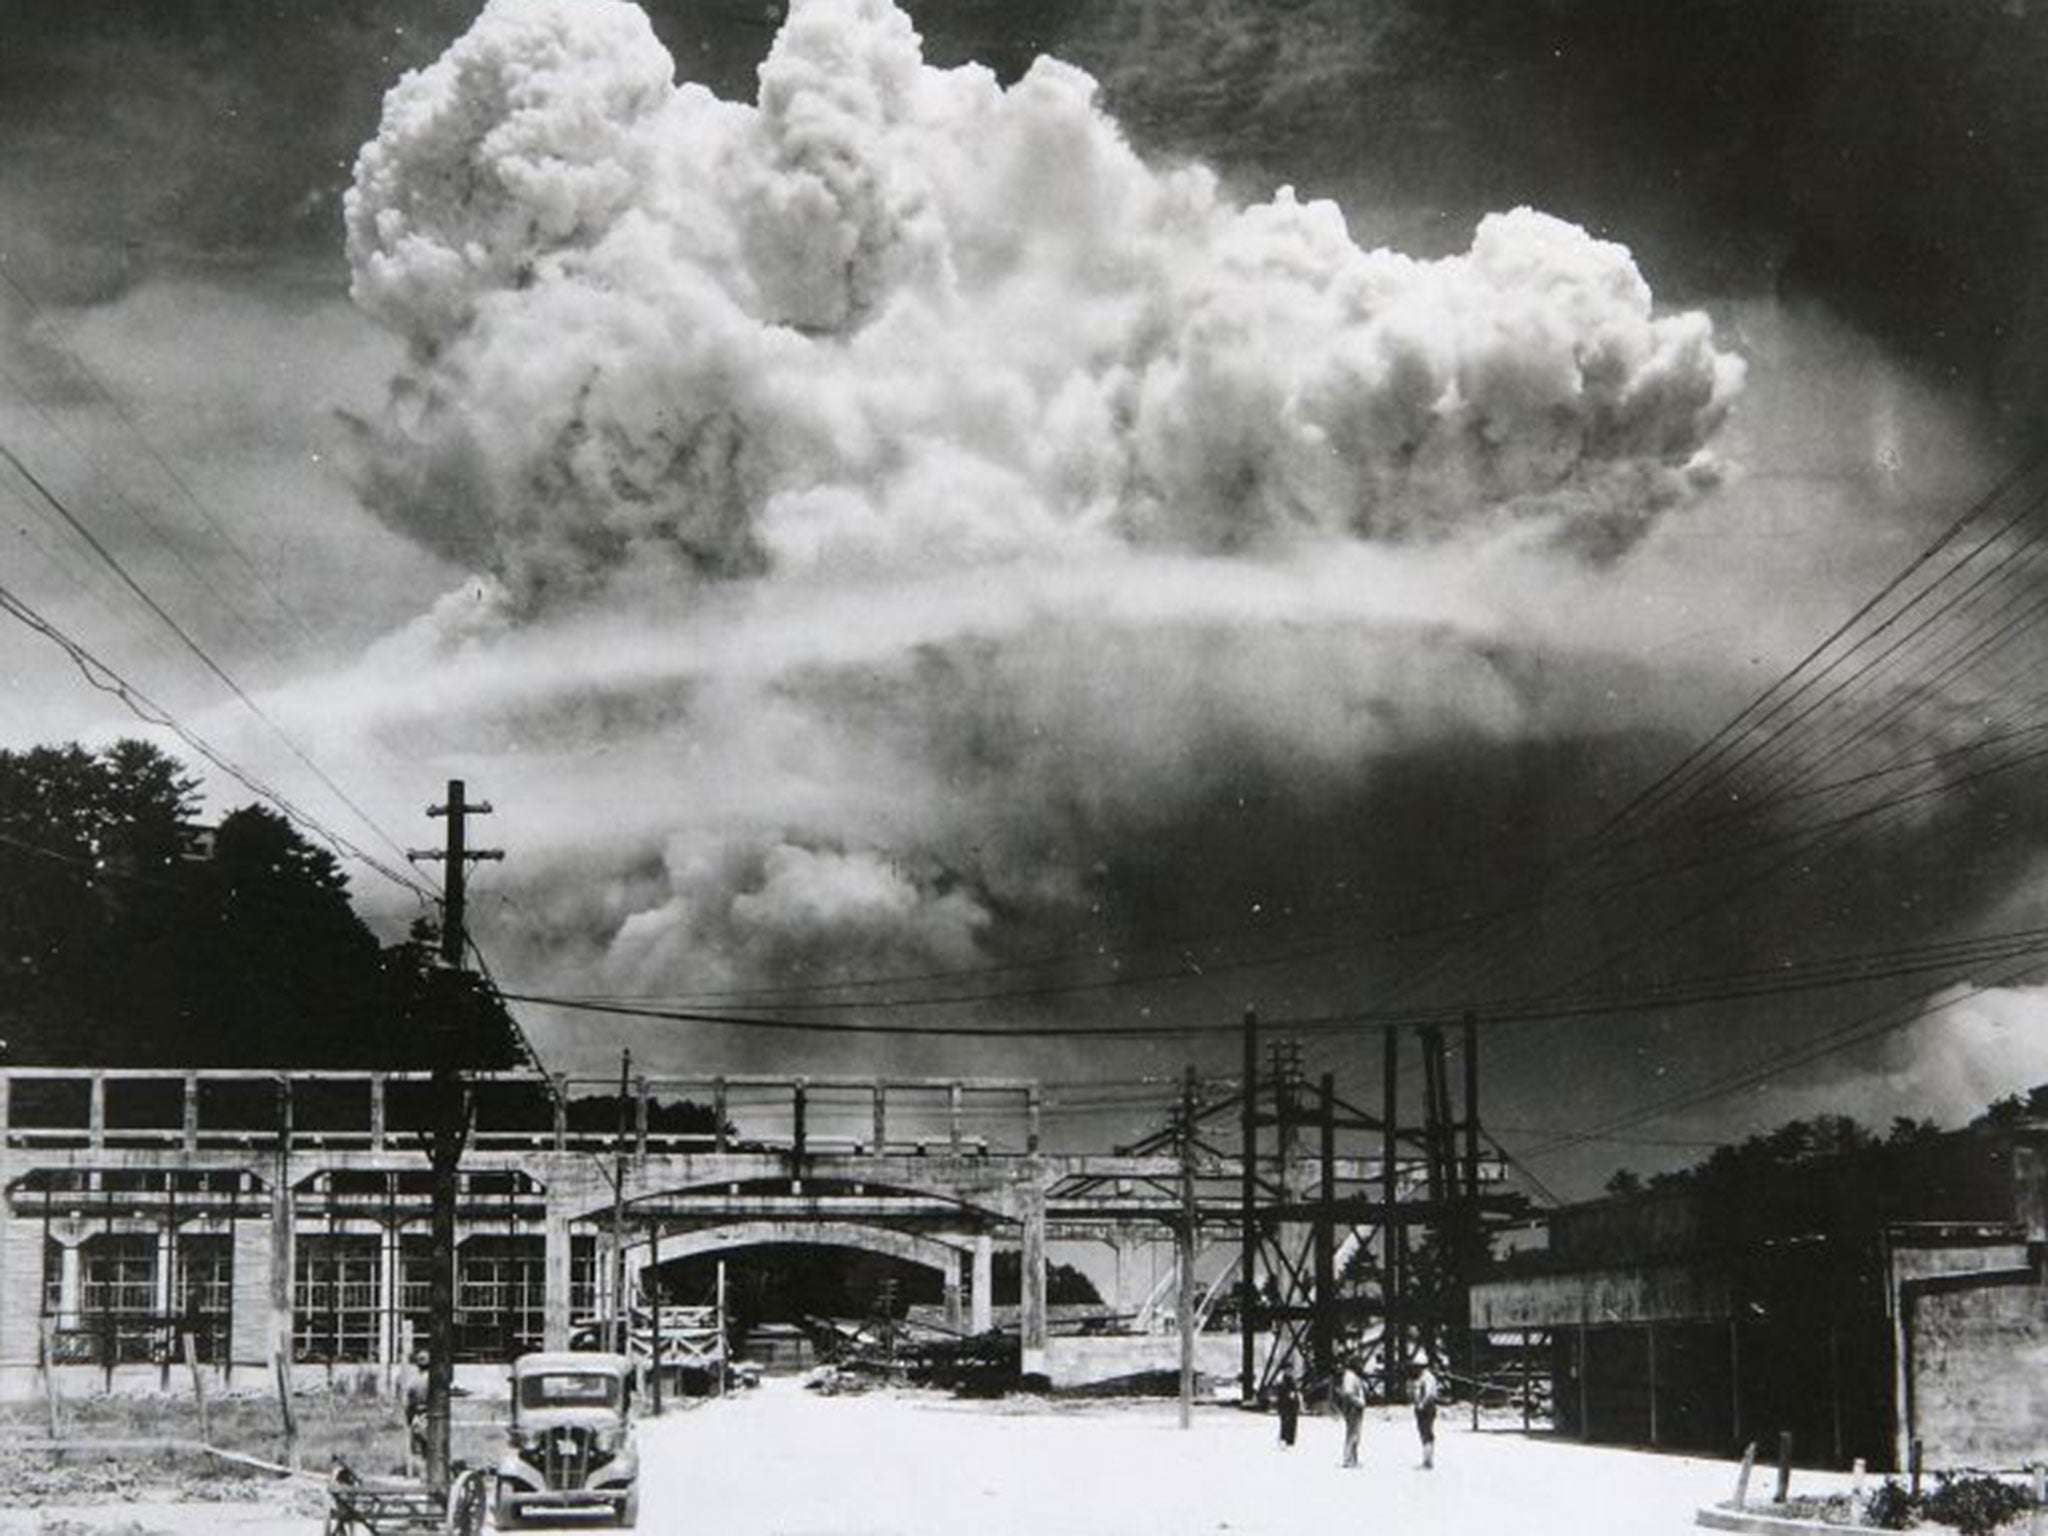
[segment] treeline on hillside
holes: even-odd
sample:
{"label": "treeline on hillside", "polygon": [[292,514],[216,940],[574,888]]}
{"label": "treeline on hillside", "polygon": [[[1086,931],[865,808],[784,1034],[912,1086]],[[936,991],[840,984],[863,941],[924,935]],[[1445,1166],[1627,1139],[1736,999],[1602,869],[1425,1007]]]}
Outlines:
{"label": "treeline on hillside", "polygon": [[[1705,1158],[1686,1168],[1652,1174],[1647,1180],[1627,1167],[1616,1171],[1605,1184],[1608,1195],[1626,1196],[1659,1189],[1728,1187],[1765,1184],[1788,1172],[1849,1160],[1877,1165],[1895,1160],[1884,1155],[1933,1146],[1946,1136],[1932,1120],[1897,1116],[1882,1137],[1847,1115],[1825,1115],[1792,1120],[1768,1132],[1714,1148]],[[2048,1083],[2025,1095],[2011,1094],[1992,1103],[1969,1124],[1970,1131],[1993,1130],[2048,1116]]]}
{"label": "treeline on hillside", "polygon": [[2048,1111],[2048,1087],[1994,1104],[1962,1131],[1944,1132],[1931,1122],[1900,1116],[1882,1136],[1846,1116],[1826,1115],[1789,1122],[1777,1129],[1717,1148],[1691,1167],[1642,1179],[1624,1169],[1607,1184],[1609,1194],[1665,1200],[1690,1210],[1699,1241],[1740,1245],[1802,1232],[1868,1230],[1903,1221],[2007,1221],[2012,1213],[2012,1176],[2004,1129]]}
{"label": "treeline on hillside", "polygon": [[1632,1195],[1648,1189],[1692,1188],[1763,1181],[1785,1172],[1834,1159],[1868,1154],[1881,1146],[1900,1147],[1922,1142],[1941,1134],[1933,1122],[1898,1116],[1882,1139],[1848,1115],[1824,1115],[1790,1121],[1769,1132],[1752,1135],[1741,1142],[1719,1145],[1705,1158],[1689,1167],[1652,1174],[1647,1180],[1628,1168],[1617,1170],[1606,1183],[1609,1195]]}
{"label": "treeline on hillside", "polygon": [[231,811],[210,831],[196,825],[198,781],[177,761],[145,742],[125,739],[97,753],[73,744],[0,752],[0,1060],[13,1065],[374,1067],[394,1070],[427,1066],[451,1032],[464,1065],[506,1067],[517,1061],[516,1038],[500,1002],[434,964],[428,929],[385,947],[356,916],[338,860],[273,811],[255,804]]}

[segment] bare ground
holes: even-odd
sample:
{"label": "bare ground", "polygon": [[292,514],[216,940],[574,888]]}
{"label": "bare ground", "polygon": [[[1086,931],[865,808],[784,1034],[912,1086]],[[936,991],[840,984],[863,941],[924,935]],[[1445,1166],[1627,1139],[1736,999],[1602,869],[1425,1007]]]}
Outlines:
{"label": "bare ground", "polygon": [[[1227,1532],[1237,1536],[1312,1536],[1347,1531],[1564,1536],[1677,1536],[1692,1529],[1695,1510],[1729,1496],[1736,1472],[1731,1463],[1585,1447],[1499,1429],[1474,1433],[1455,1417],[1440,1427],[1437,1469],[1422,1472],[1411,1419],[1395,1409],[1369,1415],[1360,1469],[1340,1469],[1336,1421],[1310,1416],[1291,1452],[1276,1446],[1273,1419],[1224,1408],[1197,1408],[1192,1429],[1180,1431],[1173,1403],[963,1402],[928,1393],[886,1391],[825,1399],[783,1379],[762,1388],[642,1424],[643,1531],[773,1536],[1127,1536]],[[77,1504],[60,1496],[0,1510],[0,1536],[158,1536],[311,1536],[319,1530],[317,1498],[266,1483],[229,1502],[177,1502],[132,1481],[118,1503]],[[1819,1493],[1845,1485],[1846,1478],[1800,1473],[1794,1488]]]}

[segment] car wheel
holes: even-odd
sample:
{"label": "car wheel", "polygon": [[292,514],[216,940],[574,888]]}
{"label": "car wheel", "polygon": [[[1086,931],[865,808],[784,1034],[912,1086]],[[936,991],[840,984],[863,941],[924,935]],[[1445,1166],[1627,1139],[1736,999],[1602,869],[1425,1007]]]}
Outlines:
{"label": "car wheel", "polygon": [[622,1528],[631,1528],[637,1526],[639,1500],[637,1488],[630,1492],[619,1502],[615,1524]]}
{"label": "car wheel", "polygon": [[493,1526],[500,1531],[519,1529],[523,1523],[522,1517],[515,1503],[507,1495],[502,1494],[494,1501],[493,1516]]}

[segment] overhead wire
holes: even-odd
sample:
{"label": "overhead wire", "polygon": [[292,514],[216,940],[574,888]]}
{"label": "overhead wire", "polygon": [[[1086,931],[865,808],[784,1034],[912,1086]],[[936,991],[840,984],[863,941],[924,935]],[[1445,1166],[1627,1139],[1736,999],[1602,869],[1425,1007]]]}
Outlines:
{"label": "overhead wire", "polygon": [[[1954,969],[1957,965],[2048,952],[2048,927],[1972,936],[1923,946],[1830,957],[1814,963],[1713,974],[1604,993],[1540,994],[1517,999],[1493,998],[1430,1008],[1365,1009],[1262,1020],[1262,1028],[1317,1032],[1449,1023],[1477,1011],[1492,1027],[1785,995]],[[575,1012],[651,1021],[728,1026],[743,1029],[831,1034],[1015,1039],[1187,1037],[1242,1034],[1242,1022],[1119,1023],[1114,1021],[1056,1025],[914,1024],[742,1014],[589,1001],[540,993],[511,991],[502,994],[510,1000]]]}
{"label": "overhead wire", "polygon": [[[1538,907],[1554,910],[1558,897],[1572,893],[1572,883],[1610,863],[1615,844],[1665,841],[1688,831],[1685,821],[1670,808],[1694,809],[1707,803],[1713,780],[1732,780],[1731,749],[1762,724],[1783,716],[1791,702],[1813,691],[1814,679],[1787,683],[1853,635],[1859,623],[1881,610],[1887,598],[1904,590],[2014,488],[2023,485],[2044,460],[2043,452],[2035,451],[1949,525],[1940,536],[1786,674],[1762,692],[1706,742],[1695,748],[1612,816],[1592,836],[1577,841],[1539,887]],[[1877,678],[1921,638],[1935,632],[1936,624],[2016,579],[2032,559],[2041,539],[2038,530],[2024,536],[2019,549],[1999,554],[1958,593],[1948,592],[1936,609],[1875,660],[1781,723],[1780,740],[1815,717],[1823,705],[1840,708],[1855,685]],[[2009,595],[1991,615],[1938,653],[1932,684],[1948,681],[2030,628],[2038,614],[2034,605],[2023,606],[2016,616],[2006,616],[2019,599]],[[2040,508],[2044,497],[2033,493],[1993,531],[1909,597],[1903,608],[1854,641],[1845,656],[1867,651],[1873,639],[1899,626],[1903,613],[1936,600],[1930,596],[1953,585],[1957,571],[1978,560]],[[1418,984],[1439,976],[1453,955],[1467,953],[1486,936],[1494,935],[1493,954],[1500,955],[1503,919],[1522,914],[1532,903],[1520,902],[1515,912],[1493,911],[1452,937],[1394,988],[1382,988],[1382,994],[1411,995]],[[1942,792],[1943,785],[1915,790],[1846,812],[1832,822],[1838,844],[1840,832]],[[1861,746],[1905,712],[1897,700],[1875,723],[1852,724],[1849,741]],[[1565,990],[1611,968],[1618,956],[1611,949],[1600,962],[1581,967],[1559,990]],[[1696,906],[1689,919],[1695,922],[1760,882],[1752,877],[1716,901]],[[1771,809],[1769,793],[1743,796],[1741,820],[1755,820]],[[1810,791],[1821,757],[1812,755],[1784,788]],[[1969,775],[1976,780],[2038,758],[2030,753]],[[1835,792],[1891,774],[1855,774],[1833,786]],[[1740,852],[1758,851],[1756,846],[1711,852],[1703,863],[1724,862]],[[2003,733],[2007,740],[2029,735],[2041,726],[2025,723]],[[1649,869],[1609,886],[1632,884],[1670,870]],[[1996,742],[1976,742],[1959,749],[1949,760],[1984,750]],[[1842,670],[1844,657],[1836,657],[1823,668],[1823,676]],[[1780,860],[1763,875],[1781,874],[1796,858]],[[1921,699],[1935,690],[1925,677],[1916,684]],[[1622,954],[1641,953],[1648,945],[1640,938]],[[1811,825],[1790,835],[1794,841],[1812,836]],[[1902,751],[1886,769],[1893,770],[1906,757]],[[1661,823],[1645,813],[1661,806]],[[1668,940],[1683,922],[1659,934]],[[1829,745],[1844,746],[1839,729]],[[1469,975],[1459,985],[1469,997]]]}
{"label": "overhead wire", "polygon": [[[49,429],[85,465],[87,472],[106,488],[108,499],[123,509],[206,596],[214,606],[255,643],[268,649],[268,639],[254,624],[232,596],[222,590],[196,563],[190,553],[152,516],[115,484],[112,478],[46,408],[34,399],[26,387],[11,372],[0,368],[0,378],[5,378]],[[71,530],[74,537],[84,541],[75,524]]]}
{"label": "overhead wire", "polygon": [[[1520,1154],[1525,1161],[1545,1158],[1647,1122],[1727,1096],[1897,1030],[1956,1005],[1963,997],[1936,996],[1866,1014],[1771,1054],[1761,1063],[1685,1089],[1589,1127],[1562,1134]],[[1967,998],[2028,981],[2048,972],[2048,962],[2035,960],[2003,972],[1995,981],[1969,986]]]}
{"label": "overhead wire", "polygon": [[[1609,860],[1612,855],[1612,845],[1616,840],[1616,833],[1614,829],[1629,819],[1631,815],[1640,815],[1640,808],[1647,807],[1653,798],[1648,792],[1643,795],[1639,795],[1630,804],[1634,809],[1620,813],[1614,817],[1610,817],[1606,829],[1589,841],[1589,845],[1576,851],[1579,856],[1575,862],[1575,868],[1571,868],[1570,873],[1583,880],[1583,871],[1590,866],[1597,866]],[[1828,641],[1808,654],[1808,658],[1823,654],[1829,647],[1847,635],[1852,625],[1844,625],[1838,628]],[[1968,516],[1953,523],[1944,536],[1944,541],[1937,541],[1937,547],[1946,541],[1954,541],[1954,537],[1958,536],[1968,521]],[[1918,602],[1929,592],[1944,582],[1948,573],[1942,573],[1913,597],[1913,602]],[[1923,568],[1933,556],[1933,551],[1924,551],[1909,567],[1909,571],[1916,571]],[[1686,759],[1687,764],[1701,764],[1710,760],[1710,756],[1701,750],[1694,750]],[[1794,696],[1798,690],[1784,690],[1784,679],[1780,683],[1760,694],[1758,698],[1772,698],[1772,694],[1783,689],[1787,696]],[[1716,739],[1735,739],[1737,732],[1733,727],[1722,727],[1722,731],[1716,732]],[[2026,507],[2021,509],[2021,515],[2031,511],[2040,506],[2040,498],[2032,498]],[[1894,578],[1894,582],[1886,587],[1886,592],[1893,592],[1903,585],[1903,574],[1900,578]],[[1869,614],[1875,610],[1877,599],[1867,603],[1859,610],[1860,614]],[[1680,781],[1671,774],[1665,774],[1665,778],[1659,781],[1666,785],[1668,794],[1670,785]],[[1981,540],[1977,547],[1968,552],[1968,557],[1976,557],[1988,544]],[[1745,797],[1745,801],[1767,801],[1767,794],[1760,797]],[[1984,498],[1973,510],[1978,510],[1989,503],[1989,498]],[[1651,831],[1659,831],[1659,834],[1664,834],[1668,827],[1651,827]],[[1813,712],[1808,709],[1793,722],[1800,721]],[[1695,783],[1694,801],[1698,801],[1698,782]],[[1438,956],[1438,968],[1442,963],[1447,956]],[[1764,710],[1762,715],[1771,715],[1775,711]],[[1869,641],[1867,637],[1858,642],[1858,646]],[[1837,666],[1841,657],[1837,657],[1831,666]],[[2013,524],[2013,518],[2008,518],[2006,526]],[[1755,711],[1755,705],[1751,705],[1751,711]],[[1693,777],[1698,779],[1698,771]]]}
{"label": "overhead wire", "polygon": [[1608,818],[1592,840],[1597,843],[1607,833],[1624,824],[1692,774],[1704,763],[1711,761],[1752,728],[1752,715],[1767,718],[1781,706],[1771,702],[1790,682],[1812,666],[1931,563],[1973,523],[2048,460],[2048,445],[2041,445],[2019,458],[2001,479],[1972,502],[1895,575],[1705,741],[1697,744]]}
{"label": "overhead wire", "polygon": [[[297,610],[287,601],[188,480],[162,452],[112,386],[76,349],[50,336],[46,339],[108,409],[163,477],[198,515],[220,545],[232,555],[250,580],[297,630],[302,640],[316,638]],[[104,477],[119,503],[167,549],[193,579],[252,635],[260,639],[237,605],[197,569],[174,540],[169,539],[135,501],[119,491],[109,475]],[[5,374],[20,396],[89,466],[92,458],[11,373]],[[47,333],[53,330],[44,307],[1,263],[0,283],[10,290]]]}
{"label": "overhead wire", "polygon": [[167,611],[51,489],[6,445],[0,442],[0,455],[40,496],[72,526],[129,591],[148,608],[183,645],[325,787],[365,825],[403,860],[407,851],[267,713],[229,672]]}
{"label": "overhead wire", "polygon": [[90,686],[117,699],[134,716],[145,723],[169,731],[200,757],[286,816],[291,822],[321,839],[338,854],[354,860],[422,899],[432,900],[434,893],[417,879],[372,855],[211,745],[173,714],[7,587],[0,584],[0,609],[62,650]]}
{"label": "overhead wire", "polygon": [[[1144,946],[1095,946],[1093,954],[1079,950],[1067,955],[1034,957],[993,966],[851,978],[708,993],[638,995],[648,998],[699,1002],[726,1011],[743,1011],[757,1006],[744,1000],[752,996],[780,1000],[757,1005],[769,1009],[787,1007],[792,999],[812,998],[805,1011],[844,1011],[863,1008],[935,1007],[1039,998],[1210,979],[1216,975],[1361,949],[1370,943],[1424,937],[1424,930],[1413,928],[1392,933],[1356,934],[1333,942],[1284,946],[1266,953],[1230,958],[1190,958],[1172,967],[1080,980],[935,995],[870,998],[844,996],[890,984],[913,985],[947,979],[982,979],[1052,963],[1119,957],[1151,948],[1186,948],[1186,940],[1167,940]],[[2007,478],[2006,483],[1980,499],[1929,548],[1858,611],[1861,616],[1875,611],[1886,594],[1902,589],[1912,574],[1928,565],[1942,547],[1956,539],[1968,524],[2028,474],[2031,463],[2022,463]],[[1775,685],[1744,711],[1768,719],[1802,691]],[[1496,910],[1432,926],[1455,935],[1512,913]],[[1889,654],[1860,669],[1827,695],[1830,700],[1912,640],[1925,624],[1902,638]],[[1563,893],[1552,889],[1536,900],[1519,904],[1515,910],[1554,912]],[[1592,894],[1617,891],[1669,872],[1667,867],[1642,872]],[[1664,826],[1639,829],[1628,836],[1631,841],[1677,835],[1682,829]],[[1854,617],[1810,653],[1807,661],[1825,654],[1830,644],[1853,629]],[[1724,861],[1768,844],[1722,849],[1707,858]],[[1946,571],[1912,597],[1917,604],[1954,574]],[[2037,498],[2009,517],[2001,532],[2014,526],[2037,505]],[[1985,551],[1998,535],[1993,533],[1966,556],[1972,560]],[[1988,581],[2015,557],[2010,551],[1983,579]],[[1963,666],[1973,653],[1964,650],[1950,665]],[[1759,707],[1775,693],[1785,693],[1776,706]],[[1867,819],[1868,808],[1846,819],[1851,822]],[[1894,613],[1880,627],[1879,634],[1901,617]],[[1769,801],[1752,805],[1753,814],[1760,814]],[[1824,787],[1809,786],[1804,793],[1820,793]],[[1857,775],[1849,783],[1867,779],[1871,775]],[[1627,811],[1612,820],[1630,820]],[[1690,760],[1702,759],[1697,749]],[[1959,750],[1982,750],[1974,745]],[[606,1001],[618,994],[603,994]]]}
{"label": "overhead wire", "polygon": [[[1559,877],[1581,876],[1588,867],[1596,867],[1623,827],[1642,821],[1648,811],[1665,803],[1698,803],[1707,784],[1731,777],[1730,753],[1763,725],[1778,718],[1793,700],[1803,697],[1818,681],[1940,588],[1961,565],[1937,574],[1873,631],[1824,664],[1817,676],[1791,682],[1850,636],[1859,622],[1877,612],[1886,598],[1899,591],[1963,533],[1973,520],[1991,508],[2043,460],[2036,452],[1945,529],[1941,536],[1789,671],[1712,736],[1606,821],[1598,831],[1572,850]],[[1975,560],[1998,537],[2040,508],[2043,499],[2037,493],[1962,558]],[[1789,740],[1790,729],[1812,717],[1816,706],[1809,703],[1782,724],[1776,740]],[[1842,689],[1829,692],[1827,701],[1841,698]]]}

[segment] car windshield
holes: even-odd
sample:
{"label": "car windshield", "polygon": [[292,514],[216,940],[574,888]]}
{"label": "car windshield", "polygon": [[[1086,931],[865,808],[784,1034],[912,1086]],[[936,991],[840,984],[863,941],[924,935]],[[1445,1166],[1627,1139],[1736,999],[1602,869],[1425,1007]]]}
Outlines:
{"label": "car windshield", "polygon": [[553,1371],[526,1376],[520,1382],[520,1401],[523,1407],[536,1408],[576,1406],[587,1407],[614,1407],[618,1400],[618,1379],[613,1375],[587,1372]]}

